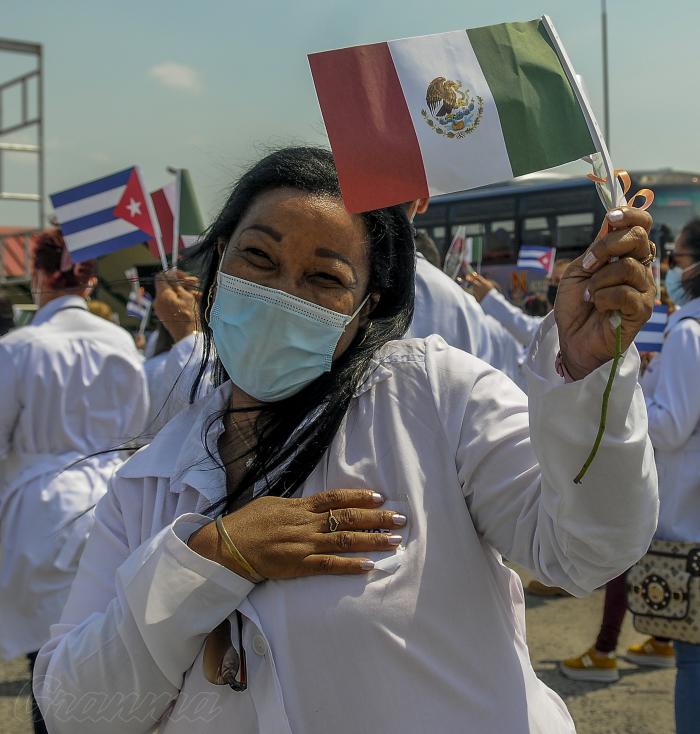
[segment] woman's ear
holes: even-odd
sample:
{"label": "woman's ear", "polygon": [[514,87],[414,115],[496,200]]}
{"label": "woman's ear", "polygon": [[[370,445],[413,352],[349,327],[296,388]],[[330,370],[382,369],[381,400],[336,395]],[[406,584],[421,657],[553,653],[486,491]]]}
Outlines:
{"label": "woman's ear", "polygon": [[370,319],[369,318],[380,301],[380,295],[377,293],[372,293],[360,312],[358,323],[360,328],[366,327]]}

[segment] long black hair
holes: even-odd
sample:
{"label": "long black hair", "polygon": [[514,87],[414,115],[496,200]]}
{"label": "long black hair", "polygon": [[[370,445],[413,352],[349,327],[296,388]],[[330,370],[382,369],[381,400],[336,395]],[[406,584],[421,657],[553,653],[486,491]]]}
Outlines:
{"label": "long black hair", "polygon": [[[214,506],[229,512],[247,500],[258,483],[264,482],[267,494],[284,497],[292,496],[313,470],[329,447],[347,411],[353,395],[370,368],[372,357],[386,342],[403,337],[411,322],[414,304],[415,252],[412,228],[403,205],[362,213],[367,233],[370,270],[368,293],[377,293],[379,298],[366,327],[360,331],[347,349],[333,364],[332,369],[289,398],[264,405],[255,423],[256,446],[243,452],[252,460],[234,491]],[[317,195],[340,197],[340,189],[334,161],[330,151],[312,147],[290,147],[271,153],[250,168],[235,184],[223,208],[205,234],[196,256],[202,278],[202,307],[200,311],[200,327],[203,337],[203,357],[190,396],[193,401],[201,381],[212,360],[215,387],[229,378],[215,351],[206,307],[215,291],[221,242],[227,243],[254,200],[264,192],[281,188],[290,188]],[[214,422],[223,416],[218,414],[205,426],[203,438],[207,451],[213,456],[212,448],[206,444],[206,435]]]}

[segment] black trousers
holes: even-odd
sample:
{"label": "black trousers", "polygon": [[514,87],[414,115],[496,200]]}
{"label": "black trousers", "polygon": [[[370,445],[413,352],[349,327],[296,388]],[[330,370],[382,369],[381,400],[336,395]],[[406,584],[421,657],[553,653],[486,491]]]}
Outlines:
{"label": "black trousers", "polygon": [[[48,731],[44,722],[42,715],[35,699],[32,686],[31,692],[32,714],[32,720],[35,734],[48,734]],[[26,656],[29,662],[30,674],[33,678],[34,667],[38,651],[36,652],[30,653]]]}

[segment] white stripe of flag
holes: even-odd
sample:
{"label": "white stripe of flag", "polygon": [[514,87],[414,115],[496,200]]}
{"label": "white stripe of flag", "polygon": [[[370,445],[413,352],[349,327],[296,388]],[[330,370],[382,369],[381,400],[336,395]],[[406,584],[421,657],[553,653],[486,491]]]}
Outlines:
{"label": "white stripe of flag", "polygon": [[525,269],[537,271],[547,277],[551,276],[555,260],[556,248],[551,247],[531,246],[524,245],[520,247],[516,268],[521,269]]}
{"label": "white stripe of flag", "polygon": [[668,321],[668,306],[661,304],[656,304],[654,308],[651,318],[642,328],[634,339],[635,344],[640,352],[660,352],[662,348],[664,339],[664,331]]}

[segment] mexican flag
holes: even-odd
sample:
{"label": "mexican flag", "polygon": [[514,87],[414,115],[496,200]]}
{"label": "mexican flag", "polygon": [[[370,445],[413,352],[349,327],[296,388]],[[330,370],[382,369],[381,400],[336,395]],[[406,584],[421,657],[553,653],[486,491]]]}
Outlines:
{"label": "mexican flag", "polygon": [[581,100],[568,58],[548,17],[526,22],[515,22],[310,54],[309,60],[319,102],[338,170],[344,201],[350,211],[358,212],[494,183],[575,160],[597,151],[595,121],[586,102]]}
{"label": "mexican flag", "polygon": [[[177,169],[175,173],[175,180],[169,184],[151,193],[153,204],[160,226],[166,254],[172,254],[175,229],[179,231],[179,240],[177,244],[178,252],[195,244],[204,229],[204,224],[194,190],[190,174],[187,169]],[[152,253],[157,256],[156,242],[152,240],[147,243]]]}

